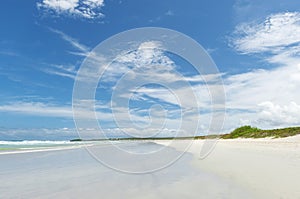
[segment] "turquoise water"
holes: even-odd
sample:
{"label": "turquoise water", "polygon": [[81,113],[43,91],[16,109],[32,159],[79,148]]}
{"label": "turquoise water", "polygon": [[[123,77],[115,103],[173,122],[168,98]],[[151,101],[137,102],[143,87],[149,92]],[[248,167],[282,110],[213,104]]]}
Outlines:
{"label": "turquoise water", "polygon": [[25,141],[0,141],[0,149],[1,151],[10,150],[18,150],[33,149],[50,148],[57,147],[74,146],[79,144],[81,144],[77,142],[63,141],[45,141],[35,140],[29,141],[23,140]]}

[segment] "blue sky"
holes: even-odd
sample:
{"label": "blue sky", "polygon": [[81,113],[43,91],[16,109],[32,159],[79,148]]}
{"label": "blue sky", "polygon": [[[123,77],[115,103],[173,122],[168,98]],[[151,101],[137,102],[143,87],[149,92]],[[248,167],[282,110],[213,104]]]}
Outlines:
{"label": "blue sky", "polygon": [[[174,1],[168,0],[160,1],[66,0],[2,0],[0,11],[1,26],[0,37],[0,139],[68,139],[77,136],[72,115],[72,96],[73,86],[77,71],[85,57],[102,41],[120,32],[134,28],[147,27],[160,27],[172,29],[186,34],[202,45],[213,59],[222,75],[226,96],[226,116],[222,132],[227,132],[241,125],[249,124],[263,128],[274,128],[288,126],[296,126],[300,124],[300,95],[298,91],[300,84],[300,2],[296,1],[271,0],[259,1],[238,0],[234,1]],[[136,120],[143,123],[150,107],[155,104],[163,105],[169,112],[170,124],[163,130],[162,135],[171,135],[177,128],[179,110],[185,110],[184,105],[175,103],[163,88],[153,85],[149,85],[136,92],[135,98],[129,106]],[[122,130],[108,118],[111,111],[107,106],[110,101],[112,83],[108,83],[95,95],[100,98],[97,104],[98,110],[97,115],[102,128],[106,130],[110,136],[118,136]],[[192,67],[178,58],[151,51],[160,61],[165,61],[165,67],[176,67],[194,82],[197,77],[189,73]],[[204,109],[209,106],[205,87],[199,83],[193,83],[193,89],[198,89],[203,96],[199,96],[199,102]],[[205,113],[200,115],[199,134],[207,130],[211,115]],[[127,126],[128,130],[135,135],[137,130]],[[117,64],[113,68],[113,72],[121,70]],[[156,128],[151,129],[144,127],[148,132],[156,132]],[[167,71],[164,75],[167,79],[172,74]],[[196,119],[192,115],[189,119],[192,123]],[[87,132],[94,130],[87,125]],[[154,114],[159,122],[161,116]]]}

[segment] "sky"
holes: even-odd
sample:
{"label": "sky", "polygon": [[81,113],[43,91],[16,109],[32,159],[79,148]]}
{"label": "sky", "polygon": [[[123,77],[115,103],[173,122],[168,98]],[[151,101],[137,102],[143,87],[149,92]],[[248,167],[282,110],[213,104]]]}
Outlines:
{"label": "sky", "polygon": [[[129,136],[171,136],[178,135],[203,134],[207,133],[211,124],[212,112],[212,103],[208,87],[214,86],[214,78],[222,78],[225,96],[225,116],[221,133],[227,133],[244,124],[268,129],[300,125],[300,36],[300,2],[279,0],[230,0],[226,1],[206,0],[177,1],[171,0],[128,0],[2,0],[0,10],[0,140],[39,139],[63,140],[78,137],[74,120],[72,107],[73,89],[77,74],[85,59],[92,56],[96,46],[118,33],[135,28],[150,27],[166,28],[181,32],[198,42],[212,58],[220,73],[210,77],[212,81],[204,83],[202,74],[197,74],[190,63],[178,56],[158,49],[162,44],[155,41],[140,43],[135,51],[117,57],[101,78],[95,94],[95,101],[82,102],[81,106],[89,104],[95,106],[96,112],[85,110],[82,119],[81,136],[97,135],[98,131],[96,126],[91,125],[88,121],[96,116],[98,124],[108,137]],[[136,79],[154,82],[132,90],[130,78],[118,85],[124,74],[133,74]],[[112,100],[112,95],[118,87],[115,97],[119,99],[130,98],[127,104]],[[183,99],[180,103],[174,94],[179,94]],[[173,86],[170,92],[162,83]],[[98,61],[95,67],[101,67],[102,62]],[[189,129],[196,124],[198,129]],[[93,73],[89,78],[95,78]],[[184,84],[183,79],[190,85]]]}

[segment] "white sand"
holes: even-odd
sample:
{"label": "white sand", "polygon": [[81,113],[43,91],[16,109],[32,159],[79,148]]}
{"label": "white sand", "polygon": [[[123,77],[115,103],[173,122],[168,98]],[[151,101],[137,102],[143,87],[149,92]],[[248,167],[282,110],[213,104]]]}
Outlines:
{"label": "white sand", "polygon": [[[267,138],[261,139],[241,139],[219,140],[212,153],[203,160],[199,159],[200,155],[200,151],[203,144],[204,140],[200,140],[194,141],[188,152],[194,154],[195,160],[193,161],[193,165],[201,170],[215,174],[221,177],[232,181],[251,191],[255,196],[257,198],[300,198],[300,135],[291,137],[278,139]],[[175,141],[179,143],[176,145],[178,150],[182,150],[183,143],[188,141]],[[160,144],[167,144],[163,141],[159,141]]]}
{"label": "white sand", "polygon": [[[211,154],[204,160],[198,160],[203,140],[195,141],[187,153],[174,164],[158,172],[140,175],[125,174],[107,168],[91,157],[84,148],[78,148],[65,150],[32,152],[28,153],[8,154],[0,154],[0,198],[106,198],[110,199],[127,198],[135,199],[144,198],[151,199],[164,198],[179,199],[186,198],[205,199],[226,198],[230,199],[235,198],[300,198],[300,149],[300,136],[283,139],[253,139],[220,140]],[[103,146],[100,150],[106,151],[107,158],[113,158],[120,166],[128,166],[138,164],[125,158],[115,156],[112,146]],[[187,141],[175,141],[175,151],[172,147],[167,152],[171,154],[178,154]],[[145,142],[136,149],[152,149],[152,145],[148,146]],[[170,141],[157,141],[157,143],[167,145]],[[166,157],[165,155],[150,161],[156,161]],[[138,146],[128,142],[128,146]]]}

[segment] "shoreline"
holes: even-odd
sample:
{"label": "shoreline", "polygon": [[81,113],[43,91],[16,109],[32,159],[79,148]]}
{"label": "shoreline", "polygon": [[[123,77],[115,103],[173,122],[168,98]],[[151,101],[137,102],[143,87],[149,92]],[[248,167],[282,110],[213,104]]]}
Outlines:
{"label": "shoreline", "polygon": [[[14,155],[0,155],[0,160],[3,164],[0,165],[0,179],[4,182],[2,188],[0,186],[0,197],[9,198],[17,198],[21,197],[30,198],[82,198],[86,197],[91,198],[99,198],[99,195],[114,199],[121,198],[131,198],[135,199],[142,198],[152,199],[161,198],[171,198],[175,199],[186,198],[199,198],[199,195],[209,199],[220,198],[220,196],[231,196],[231,198],[242,198],[243,195],[250,196],[248,189],[244,189],[229,180],[202,171],[194,167],[191,163],[193,160],[193,155],[188,153],[184,154],[176,163],[170,165],[166,168],[152,173],[136,174],[130,174],[117,171],[102,164],[94,158],[83,148],[78,148],[73,150],[62,150],[58,152],[33,153]],[[104,155],[102,160],[114,161],[124,169],[129,168],[134,168],[139,169],[138,165],[132,164],[134,159],[127,158],[127,156],[116,156],[114,152],[117,149],[110,144],[100,149]],[[144,150],[151,150],[156,144],[146,142],[138,145],[134,142],[126,142],[128,149],[140,151],[144,148]],[[141,160],[148,166],[161,161],[161,155],[150,159]],[[175,156],[181,154],[170,146],[164,154]],[[139,165],[144,168],[144,163]],[[116,191],[111,192],[112,188]]]}
{"label": "shoreline", "polygon": [[9,150],[11,149],[0,151],[0,155],[18,154],[28,153],[43,152],[54,151],[67,150],[79,148],[83,147],[82,145],[80,146],[74,146],[58,147],[44,147],[46,148],[41,147],[34,149],[35,148],[30,148],[23,149],[21,148]]}
{"label": "shoreline", "polygon": [[[170,153],[175,155],[180,153],[188,142],[192,142],[191,146],[181,158],[167,168],[150,174],[136,175],[124,174],[108,168],[96,160],[84,149],[84,145],[71,146],[58,148],[59,152],[42,151],[38,153],[29,152],[25,154],[13,155],[0,155],[1,163],[1,177],[4,181],[4,185],[10,189],[1,189],[3,196],[16,197],[25,196],[29,198],[34,197],[44,198],[46,196],[59,198],[70,197],[86,197],[95,198],[100,195],[104,195],[110,198],[120,198],[124,196],[131,198],[140,198],[141,194],[146,198],[153,199],[163,195],[169,198],[197,198],[201,195],[206,198],[296,198],[300,196],[298,188],[300,176],[300,135],[287,138],[277,139],[248,139],[218,140],[214,150],[204,159],[199,159],[201,148],[205,140],[174,140],[170,146],[170,140],[153,141],[154,143],[170,147],[165,155]],[[132,161],[124,157],[115,156],[113,151],[117,149],[110,145],[95,145],[102,151],[108,161],[112,158],[119,165],[132,167]],[[150,150],[153,145],[143,141],[124,141],[117,144],[125,143],[131,149],[139,150],[144,149]],[[112,192],[106,191],[119,185],[123,188]],[[155,163],[165,156],[160,156],[147,163]],[[134,143],[146,143],[138,146]],[[142,189],[135,189],[138,185]],[[154,185],[159,182],[159,186]]]}

